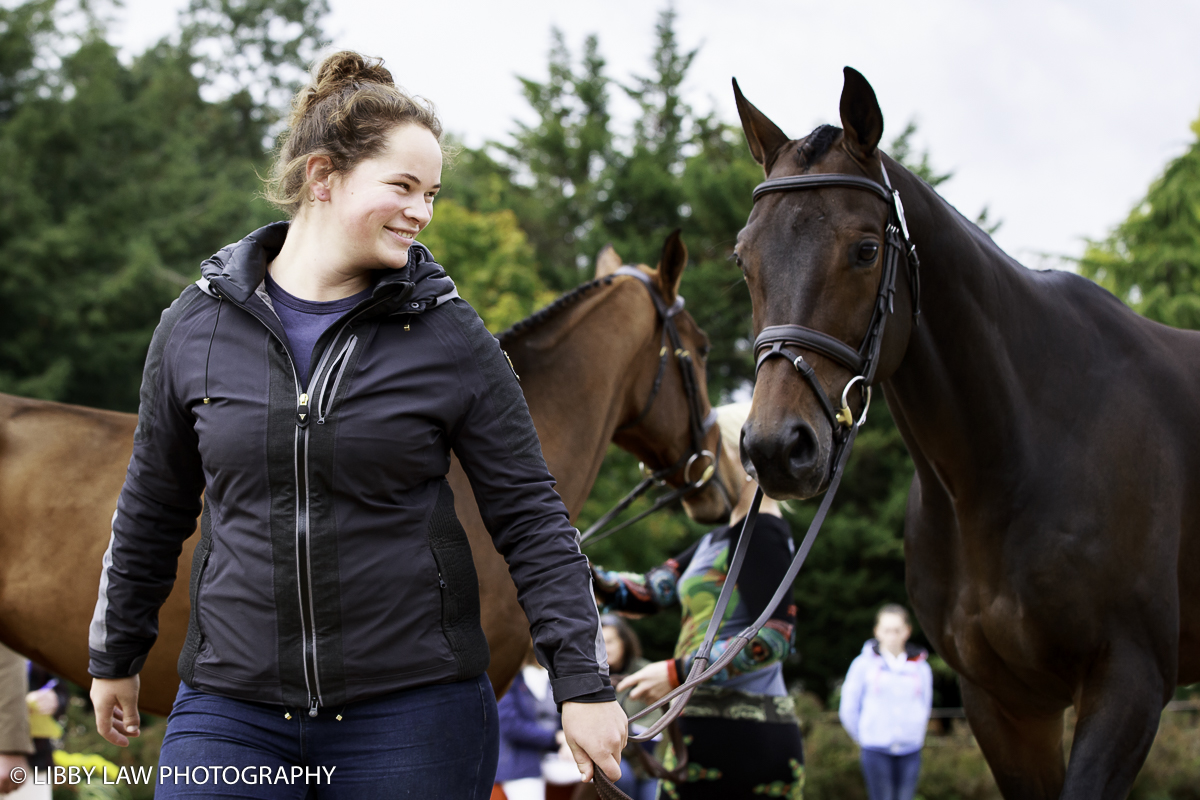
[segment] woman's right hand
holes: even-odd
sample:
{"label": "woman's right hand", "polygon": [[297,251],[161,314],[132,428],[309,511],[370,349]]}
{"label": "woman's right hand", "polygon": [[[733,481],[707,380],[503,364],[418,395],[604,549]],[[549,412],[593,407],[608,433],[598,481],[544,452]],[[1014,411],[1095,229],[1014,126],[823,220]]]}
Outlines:
{"label": "woman's right hand", "polygon": [[97,731],[102,737],[111,743],[122,747],[128,746],[129,738],[139,736],[140,720],[137,703],[140,687],[140,677],[136,675],[127,678],[113,679],[93,678],[90,695],[95,711]]}

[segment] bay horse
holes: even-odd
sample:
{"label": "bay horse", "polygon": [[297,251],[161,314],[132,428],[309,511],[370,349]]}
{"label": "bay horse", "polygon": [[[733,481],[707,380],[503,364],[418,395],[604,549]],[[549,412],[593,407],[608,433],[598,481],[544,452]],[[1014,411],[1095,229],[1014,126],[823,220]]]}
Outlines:
{"label": "bay horse", "polygon": [[[752,296],[754,334],[769,326],[802,326],[838,340],[851,355],[864,339],[879,290],[888,240],[904,227],[919,256],[919,281],[896,280],[874,374],[915,465],[905,524],[906,584],[920,626],[940,655],[959,673],[966,715],[1004,797],[1085,800],[1126,797],[1155,736],[1161,712],[1177,685],[1200,681],[1200,334],[1142,319],[1104,289],[1072,273],[1025,269],[912,173],[878,150],[884,121],[873,90],[860,74],[847,67],[840,105],[841,128],[825,126],[792,141],[733,86],[747,143],[768,179],[823,175],[839,177],[780,182],[758,198],[734,250]],[[762,360],[742,441],[742,456],[768,496],[810,498],[826,488],[839,432],[816,388],[788,358]],[[826,349],[796,345],[827,398],[838,398],[856,375],[831,353],[837,342]],[[1063,713],[1073,706],[1078,716],[1069,761],[1063,761]],[[849,393],[855,417],[863,411],[858,390]],[[904,204],[897,215],[887,186],[895,188]]]}
{"label": "bay horse", "polygon": [[[0,395],[0,641],[71,681],[87,687],[87,632],[98,589],[101,560],[109,540],[109,524],[131,454],[136,415]],[[688,404],[679,369],[666,370],[650,412],[638,418],[658,375],[661,320],[646,286],[635,278],[613,275],[621,260],[608,248],[599,259],[596,277],[501,336],[521,383],[549,466],[572,519],[578,515],[595,480],[610,441],[614,440],[657,469],[674,463],[693,447]],[[490,679],[500,696],[516,674],[530,646],[529,628],[503,558],[494,549],[461,466],[453,458],[449,478],[455,494],[457,514],[469,536],[480,585],[482,623],[491,650]],[[159,637],[141,674],[140,708],[148,713],[167,714],[179,684],[176,664],[188,627],[189,601],[187,581],[176,585],[159,615]],[[736,488],[726,452],[713,480],[683,502],[687,513],[701,522],[727,520]],[[688,254],[677,234],[668,239],[658,269],[641,268],[668,306],[674,301]],[[683,339],[694,354],[705,352],[708,338],[685,311],[674,318]],[[696,360],[700,410],[709,413],[702,358]],[[197,536],[186,541],[177,574],[187,576]],[[705,431],[704,447],[719,454],[716,428]],[[667,482],[682,485],[682,470]]]}

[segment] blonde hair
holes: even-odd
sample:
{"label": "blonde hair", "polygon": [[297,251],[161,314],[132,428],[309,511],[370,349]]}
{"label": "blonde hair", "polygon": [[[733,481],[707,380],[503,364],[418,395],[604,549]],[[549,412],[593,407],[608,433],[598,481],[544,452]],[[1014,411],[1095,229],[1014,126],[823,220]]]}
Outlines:
{"label": "blonde hair", "polygon": [[751,401],[723,405],[716,408],[717,414],[717,424],[720,430],[722,441],[722,446],[732,455],[732,461],[738,465],[738,470],[742,476],[740,481],[746,481],[746,476],[741,467],[740,444],[741,430],[748,417],[751,406]]}
{"label": "blonde hair", "polygon": [[392,130],[401,125],[414,124],[425,127],[440,143],[443,131],[432,104],[425,100],[411,96],[397,86],[380,58],[368,57],[352,51],[341,51],[328,56],[314,68],[312,81],[294,96],[287,131],[282,136],[271,174],[267,180],[264,197],[294,218],[308,196],[307,160],[314,155],[328,157],[335,172],[349,171],[361,161],[382,151]]}

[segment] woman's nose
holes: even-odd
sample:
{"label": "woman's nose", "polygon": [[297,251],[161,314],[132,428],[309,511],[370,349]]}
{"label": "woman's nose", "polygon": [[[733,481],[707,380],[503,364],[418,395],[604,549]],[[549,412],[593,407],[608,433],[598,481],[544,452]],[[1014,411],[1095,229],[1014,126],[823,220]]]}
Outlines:
{"label": "woman's nose", "polygon": [[428,224],[432,216],[432,207],[422,199],[409,205],[406,211],[406,215],[411,219],[417,222],[421,228]]}

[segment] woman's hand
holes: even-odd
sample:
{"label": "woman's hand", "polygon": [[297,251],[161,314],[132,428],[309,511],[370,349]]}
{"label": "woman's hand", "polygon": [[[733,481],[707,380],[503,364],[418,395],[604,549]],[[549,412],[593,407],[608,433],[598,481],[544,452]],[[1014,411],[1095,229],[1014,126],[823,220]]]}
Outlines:
{"label": "woman's hand", "polygon": [[619,693],[631,688],[629,698],[651,703],[659,700],[674,688],[671,681],[668,661],[660,661],[651,664],[624,678],[616,687]]}
{"label": "woman's hand", "polygon": [[38,713],[49,716],[53,716],[58,709],[58,698],[53,689],[40,689],[28,693],[26,697],[26,702],[29,708]]}
{"label": "woman's hand", "polygon": [[122,747],[128,746],[130,737],[139,737],[140,719],[137,707],[137,702],[140,689],[140,678],[136,675],[131,677],[118,679],[93,679],[90,695],[95,711],[97,731],[102,737],[111,743]]}
{"label": "woman's hand", "polygon": [[562,724],[567,744],[585,783],[593,779],[593,761],[613,782],[621,777],[620,757],[627,740],[627,717],[616,701],[597,703],[568,702],[562,704]]}

